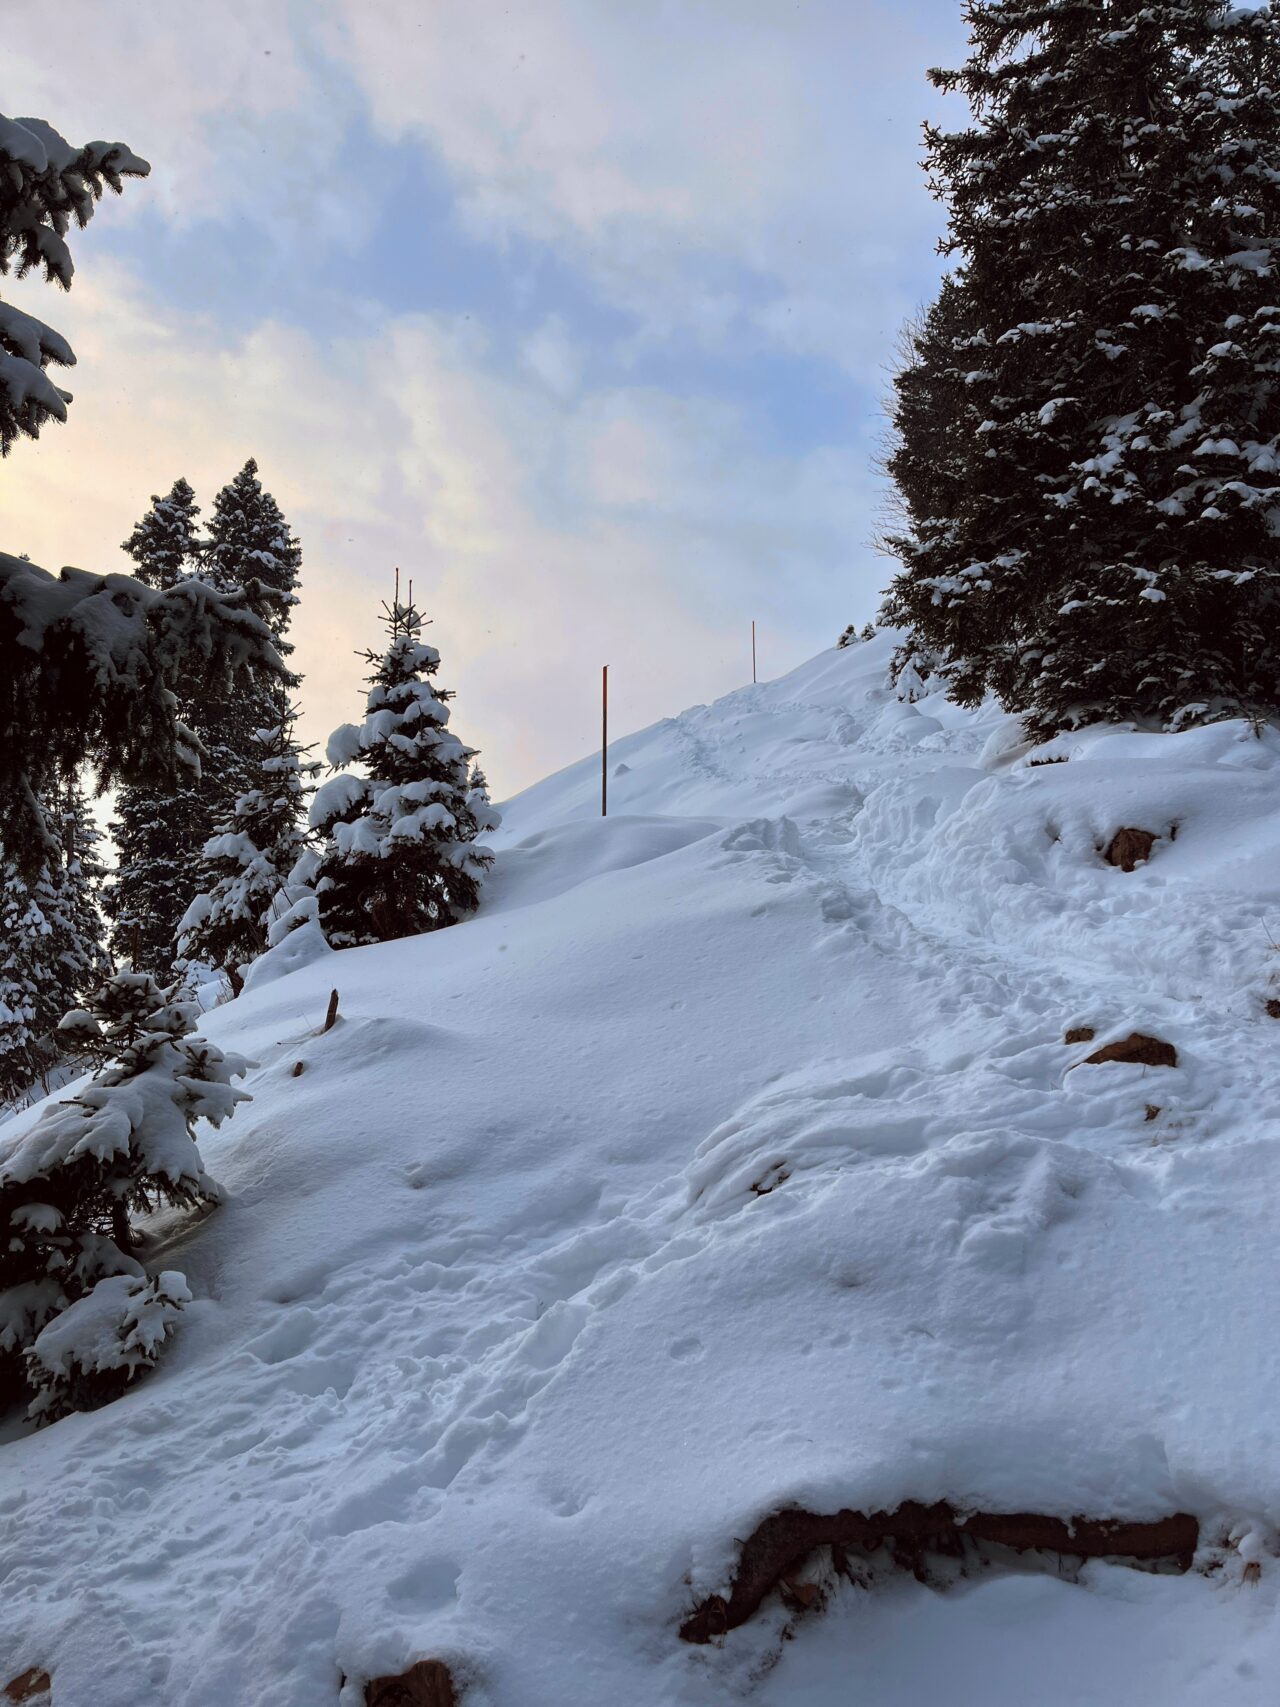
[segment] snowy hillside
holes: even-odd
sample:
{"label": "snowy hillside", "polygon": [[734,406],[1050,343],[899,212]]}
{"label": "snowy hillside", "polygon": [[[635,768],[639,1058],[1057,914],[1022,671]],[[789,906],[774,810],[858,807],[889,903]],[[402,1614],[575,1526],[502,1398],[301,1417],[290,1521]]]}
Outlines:
{"label": "snowy hillside", "polygon": [[[5,1675],[48,1666],[58,1707],[357,1707],[367,1680],[432,1656],[451,1665],[466,1707],[882,1707],[1274,1702],[1280,1659],[1271,1528],[1280,1515],[1280,1368],[1273,1317],[1280,1271],[1280,1023],[1265,1010],[1280,981],[1280,737],[1231,723],[1170,737],[1098,730],[1027,754],[1010,719],[888,694],[884,636],[629,737],[612,754],[609,820],[598,819],[598,756],[510,802],[483,911],[454,930],[316,959],[209,1016],[209,1035],[256,1060],[251,1104],[201,1148],[229,1201],[198,1226],[160,1223],[147,1262],[184,1271],[196,1297],[158,1371],[119,1403],[0,1447]],[[722,1642],[682,1642],[679,1627],[711,1595],[728,1596],[742,1541],[779,1509],[868,1512],[944,1500],[957,1510],[1152,1522],[1185,1512],[1201,1524],[1196,1567],[1184,1574],[996,1550],[944,1593],[879,1559],[868,1589],[816,1556]],[[1173,1046],[1177,1065],[1085,1064],[1087,1055],[1136,1031]],[[1099,853],[1123,826],[1156,833],[1150,860],[1125,873]],[[343,1018],[316,1035],[335,984]]]}

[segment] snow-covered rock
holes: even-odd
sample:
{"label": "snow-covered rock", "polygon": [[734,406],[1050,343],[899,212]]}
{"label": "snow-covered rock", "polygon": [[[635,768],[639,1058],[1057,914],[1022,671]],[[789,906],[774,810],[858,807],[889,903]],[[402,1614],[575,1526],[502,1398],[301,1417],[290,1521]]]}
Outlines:
{"label": "snow-covered rock", "polygon": [[[456,929],[302,962],[205,1018],[210,1037],[261,1062],[246,1110],[200,1145],[228,1200],[196,1228],[158,1219],[147,1263],[183,1269],[195,1297],[158,1369],[118,1403],[0,1447],[8,1568],[0,1634],[13,1669],[47,1664],[68,1707],[358,1707],[366,1680],[435,1656],[452,1665],[468,1707],[813,1707],[1170,1702],[1206,1707],[1270,1702],[1280,1661],[1273,1526],[1280,1520],[1280,1377],[1272,1316],[1280,1265],[1280,1033],[1264,1008],[1280,969],[1280,743],[1235,724],[1170,736],[1096,728],[1030,752],[997,708],[965,713],[935,696],[901,704],[884,681],[892,636],[878,636],[616,743],[608,820],[598,819],[598,754],[507,804],[485,906]],[[1144,1519],[1187,1510],[1202,1521],[1200,1568],[1176,1578],[1091,1563],[1080,1576],[993,1573],[940,1596],[904,1579],[869,1593],[845,1586],[784,1645],[776,1602],[718,1647],[690,1648],[676,1632],[696,1600],[727,1587],[741,1538],[788,1501],[822,1511],[945,1499],[959,1508]],[[1173,1044],[1177,1067],[1085,1063],[1098,1047],[1137,1030]],[[1110,834],[1132,824],[1160,835],[1149,860],[1125,874],[1102,858]],[[341,990],[341,1023],[318,1036],[331,987]]]}

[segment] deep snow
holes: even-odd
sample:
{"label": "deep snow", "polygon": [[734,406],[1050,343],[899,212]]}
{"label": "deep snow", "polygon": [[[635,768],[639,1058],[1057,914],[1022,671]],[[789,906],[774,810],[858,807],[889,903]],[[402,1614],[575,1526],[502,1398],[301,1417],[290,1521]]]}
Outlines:
{"label": "deep snow", "polygon": [[[1264,1006],[1280,989],[1280,736],[1231,724],[1171,737],[1098,729],[1027,755],[1011,719],[889,694],[884,635],[620,741],[611,754],[610,819],[598,820],[598,755],[509,802],[482,913],[434,936],[306,959],[290,938],[246,994],[205,1021],[216,1043],[256,1059],[251,1104],[201,1148],[229,1200],[197,1226],[157,1223],[148,1266],[184,1270],[195,1296],[158,1371],[118,1404],[0,1445],[4,1675],[50,1666],[56,1707],[324,1707],[357,1707],[365,1678],[440,1655],[467,1681],[466,1707],[870,1707],[1272,1702],[1280,1665],[1271,1528],[1280,1513],[1280,1377],[1273,1320],[1280,1256],[1279,1023]],[[1189,1509],[1204,1523],[1200,1569],[1179,1578],[1092,1564],[1075,1583],[1035,1569],[987,1575],[940,1595],[899,1578],[870,1593],[844,1586],[785,1643],[776,1602],[718,1647],[690,1648],[675,1633],[694,1601],[728,1583],[737,1542],[778,1505],[880,1507],[945,1497],[960,1506],[1146,1518]],[[1177,1068],[1081,1065],[1090,1049],[1137,1028],[1176,1045]],[[1097,848],[1126,823],[1161,832],[1150,862],[1127,875],[1104,864]],[[341,990],[340,1024],[317,1036],[331,985]],[[1094,1045],[1063,1044],[1078,1025],[1096,1027]]]}

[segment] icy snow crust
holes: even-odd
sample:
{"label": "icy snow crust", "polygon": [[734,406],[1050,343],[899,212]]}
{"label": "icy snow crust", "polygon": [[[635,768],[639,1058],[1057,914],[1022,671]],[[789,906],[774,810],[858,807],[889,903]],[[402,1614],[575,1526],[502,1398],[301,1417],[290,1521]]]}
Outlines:
{"label": "icy snow crust", "polygon": [[[1280,1384],[1274,1327],[1280,1245],[1279,1023],[1264,1012],[1280,962],[1280,737],[1231,724],[1170,737],[1095,729],[1028,756],[1008,718],[890,697],[883,636],[620,741],[611,756],[610,820],[598,821],[598,757],[551,778],[507,806],[485,908],[456,929],[280,968],[205,1022],[214,1041],[260,1062],[250,1106],[201,1146],[229,1201],[195,1228],[157,1222],[148,1266],[183,1270],[195,1295],[157,1372],[119,1403],[0,1447],[6,1562],[0,1636],[10,1672],[49,1665],[58,1707],[357,1707],[365,1679],[438,1655],[467,1683],[466,1707],[807,1707],[1273,1701],[1280,1646],[1269,1523],[1280,1517]],[[697,1599],[727,1586],[739,1540],[778,1506],[891,1508],[907,1498],[979,1508],[1137,1518],[1196,1512],[1214,1571],[1173,1578],[1092,1564],[1075,1583],[1040,1572],[987,1575],[941,1595],[901,1578],[870,1594],[845,1586],[784,1645],[776,1603],[717,1649],[681,1645],[675,1629]],[[1178,1068],[1081,1065],[1090,1048],[1138,1029],[1174,1043]],[[1151,860],[1126,876],[1097,849],[1125,824],[1160,832]],[[341,1022],[318,1037],[331,985],[341,989]],[[1062,1042],[1077,1024],[1097,1027],[1093,1046]]]}

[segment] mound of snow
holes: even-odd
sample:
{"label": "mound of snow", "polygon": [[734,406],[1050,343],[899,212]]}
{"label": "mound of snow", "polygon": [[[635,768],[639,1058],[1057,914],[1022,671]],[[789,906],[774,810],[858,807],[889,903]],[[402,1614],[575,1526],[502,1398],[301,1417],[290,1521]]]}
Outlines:
{"label": "mound of snow", "polygon": [[[878,637],[617,743],[607,822],[598,820],[598,754],[508,804],[486,906],[466,924],[422,938],[310,958],[305,940],[205,1022],[214,1041],[263,1063],[237,1121],[200,1142],[228,1201],[197,1227],[156,1220],[147,1265],[181,1268],[195,1295],[157,1371],[112,1407],[9,1439],[0,1456],[10,1566],[0,1627],[11,1668],[49,1666],[60,1704],[101,1707],[357,1707],[365,1681],[434,1655],[453,1665],[469,1707],[725,1707],[915,1706],[938,1695],[969,1703],[1263,1703],[1280,1658],[1270,1526],[1280,1517],[1280,1378],[1268,1348],[1280,1244],[1277,1023],[1266,1015],[1280,937],[1280,747],[1236,724],[1171,737],[1097,728],[1031,753],[999,710],[897,702],[884,683],[891,637]],[[1202,1520],[1201,1568],[1179,1578],[1090,1564],[1078,1584],[1042,1574],[993,1575],[940,1596],[903,1580],[870,1593],[845,1587],[785,1645],[779,1602],[717,1647],[689,1648],[675,1634],[694,1602],[728,1586],[739,1540],[778,1507],[889,1509],[909,1498],[975,1508],[1150,1519],[1181,1509]],[[1085,1063],[1098,1046],[1138,1030],[1174,1044],[1177,1067]],[[1151,858],[1129,874],[1105,864],[1100,848],[1126,825],[1157,834]],[[335,984],[343,1017],[318,1035]]]}

